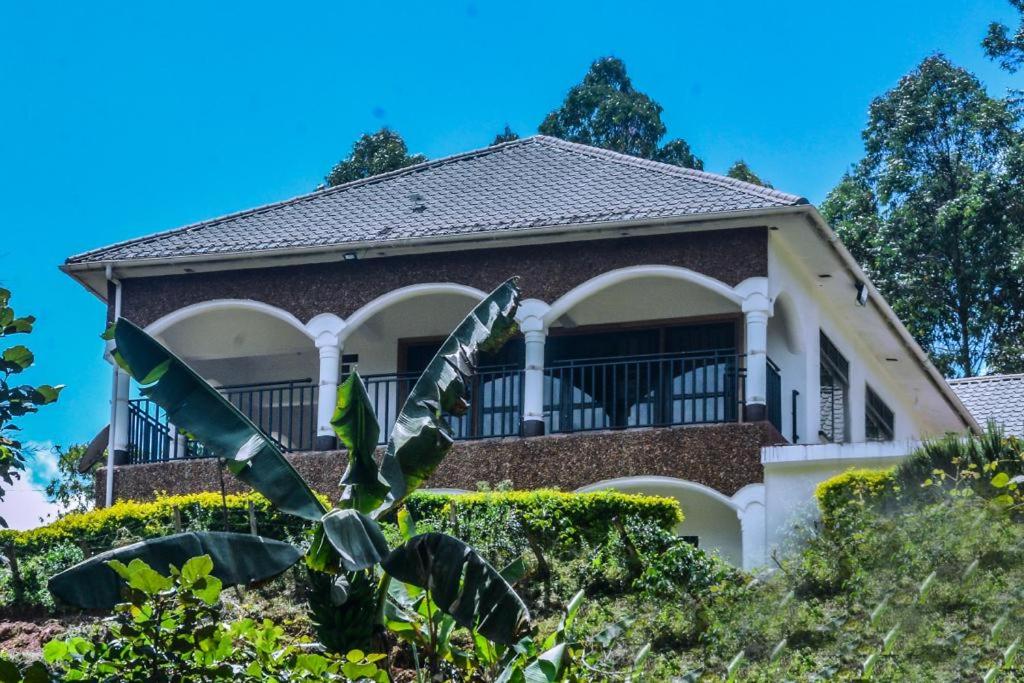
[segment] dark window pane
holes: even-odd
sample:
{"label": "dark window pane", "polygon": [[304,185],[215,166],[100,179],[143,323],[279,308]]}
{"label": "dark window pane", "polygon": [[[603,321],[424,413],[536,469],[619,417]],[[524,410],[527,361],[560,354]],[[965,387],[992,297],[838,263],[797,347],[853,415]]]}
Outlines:
{"label": "dark window pane", "polygon": [[894,415],[892,411],[871,388],[866,387],[866,410],[865,414],[866,436],[867,440],[882,441],[891,441],[894,437]]}
{"label": "dark window pane", "polygon": [[832,442],[844,442],[849,440],[848,421],[848,403],[849,387],[848,383],[849,365],[847,361],[824,334],[820,332],[820,435],[824,440]]}

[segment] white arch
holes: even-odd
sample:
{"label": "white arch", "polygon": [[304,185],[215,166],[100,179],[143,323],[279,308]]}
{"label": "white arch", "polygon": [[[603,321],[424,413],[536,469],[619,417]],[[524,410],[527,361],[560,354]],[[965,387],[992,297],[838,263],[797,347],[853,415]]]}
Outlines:
{"label": "white arch", "polygon": [[574,288],[552,303],[544,317],[545,326],[549,326],[556,321],[577,304],[605,289],[622,282],[643,277],[663,277],[690,282],[717,294],[738,305],[742,305],[743,297],[732,288],[719,280],[683,267],[660,265],[638,265],[612,270],[590,279]]}
{"label": "white arch", "polygon": [[291,326],[308,338],[313,337],[300,320],[292,314],[282,309],[259,301],[246,299],[217,299],[200,302],[180,308],[165,315],[146,326],[145,331],[151,335],[158,335],[177,323],[203,313],[230,310],[245,310],[258,312],[281,321]]}
{"label": "white arch", "polygon": [[683,492],[699,493],[725,505],[737,513],[741,510],[740,505],[731,498],[712,488],[696,482],[665,476],[650,475],[646,476],[638,476],[624,477],[599,481],[579,488],[575,491],[580,493],[601,491],[623,487],[634,488],[649,486],[656,487],[660,489],[676,489]]}
{"label": "white arch", "polygon": [[425,283],[408,286],[393,290],[374,299],[360,308],[345,320],[345,324],[340,335],[342,341],[378,312],[403,301],[411,298],[433,294],[454,294],[469,297],[479,301],[486,297],[486,293],[474,287],[452,283]]}
{"label": "white arch", "polygon": [[784,327],[784,336],[788,350],[795,355],[803,352],[804,346],[801,331],[803,327],[799,311],[790,295],[784,291],[776,295],[775,302],[776,312],[779,313]]}

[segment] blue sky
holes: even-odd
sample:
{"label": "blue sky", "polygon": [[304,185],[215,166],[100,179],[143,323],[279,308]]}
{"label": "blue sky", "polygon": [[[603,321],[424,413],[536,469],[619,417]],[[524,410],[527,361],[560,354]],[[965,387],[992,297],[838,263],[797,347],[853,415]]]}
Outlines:
{"label": "blue sky", "polygon": [[102,304],[56,269],[66,256],[97,246],[299,194],[314,188],[360,133],[388,125],[404,135],[413,151],[436,157],[486,145],[506,123],[522,135],[530,134],[598,55],[623,57],[635,84],[662,104],[670,137],[685,137],[711,171],[722,172],[740,156],[777,187],[820,201],[861,151],[860,134],[869,102],[935,50],[977,73],[995,94],[1024,84],[1024,77],[1006,75],[985,59],[978,45],[992,19],[1016,25],[1007,0],[806,1],[775,3],[738,1],[727,3],[566,2],[486,3],[268,3],[5,3],[0,9],[0,283],[13,291],[16,310],[40,319],[30,341],[38,360],[28,379],[68,385],[59,403],[22,422],[26,439],[41,445],[31,477],[0,513],[26,515],[52,462],[47,445],[88,441],[106,421],[110,369],[101,359]]}

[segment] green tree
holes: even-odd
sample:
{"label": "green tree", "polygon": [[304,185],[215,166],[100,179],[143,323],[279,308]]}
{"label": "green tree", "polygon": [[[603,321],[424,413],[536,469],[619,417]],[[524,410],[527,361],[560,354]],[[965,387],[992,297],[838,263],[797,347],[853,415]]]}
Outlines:
{"label": "green tree", "polygon": [[548,114],[539,127],[539,133],[644,158],[662,161],[692,168],[702,168],[702,161],[694,156],[686,142],[680,139],[672,140],[659,148],[659,143],[667,131],[661,119],[662,107],[650,97],[634,88],[621,59],[605,56],[593,62],[583,81],[571,88],[561,106]]}
{"label": "green tree", "polygon": [[727,172],[728,177],[769,188],[773,187],[771,183],[759,177],[749,166],[744,160],[740,159],[733,163]]}
{"label": "green tree", "polygon": [[507,123],[501,133],[497,134],[491,144],[492,146],[520,139],[520,136],[512,130]]}
{"label": "green tree", "polygon": [[101,466],[98,459],[89,471],[85,472],[80,471],[80,464],[83,456],[88,448],[88,444],[75,444],[66,449],[57,446],[57,475],[44,487],[48,500],[58,504],[61,510],[61,515],[88,511],[93,507],[94,495],[94,484],[92,473]]}
{"label": "green tree", "polygon": [[822,205],[823,216],[831,222],[915,336],[944,373],[969,376],[986,369],[999,352],[998,343],[1016,312],[1006,289],[1015,283],[1011,256],[1021,237],[1022,225],[1006,207],[1018,201],[1008,194],[1021,183],[1007,162],[1020,142],[1016,115],[1006,100],[990,97],[976,77],[939,55],[928,57],[890,91],[872,102],[864,133],[865,157],[837,186]]}
{"label": "green tree", "polygon": [[350,155],[338,163],[325,178],[327,185],[334,186],[395,170],[426,161],[426,157],[420,154],[409,155],[406,143],[398,133],[387,128],[383,128],[374,134],[364,133],[353,145]]}
{"label": "green tree", "polygon": [[1005,25],[994,21],[989,25],[988,32],[982,43],[983,48],[990,59],[999,61],[1000,66],[1010,72],[1016,72],[1024,62],[1024,0],[1010,0],[1011,5],[1015,8],[1020,15],[1020,24],[1013,35],[1010,35],[1010,29]]}
{"label": "green tree", "polygon": [[[16,344],[4,348],[0,354],[0,477],[7,486],[11,486],[25,468],[25,457],[22,444],[16,437],[19,428],[12,420],[37,411],[38,407],[56,401],[63,386],[14,384],[14,379],[34,364],[34,356],[27,346]],[[16,317],[14,311],[9,305],[11,294],[8,290],[0,288],[0,344],[4,344],[10,336],[31,333],[35,320],[34,316]],[[5,489],[0,485],[0,502],[4,501]],[[0,516],[0,526],[7,527],[7,522]]]}

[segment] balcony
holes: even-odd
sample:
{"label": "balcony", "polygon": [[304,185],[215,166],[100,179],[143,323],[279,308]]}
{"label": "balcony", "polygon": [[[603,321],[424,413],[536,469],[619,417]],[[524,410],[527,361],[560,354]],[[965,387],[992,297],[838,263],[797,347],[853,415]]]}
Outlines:
{"label": "balcony", "polygon": [[[667,354],[647,354],[553,361],[543,372],[543,404],[545,431],[552,434],[601,430],[739,422],[743,416],[745,357],[728,349]],[[316,449],[318,385],[308,378],[290,381],[220,387],[220,391],[285,451],[296,452]],[[471,407],[467,415],[448,417],[455,439],[462,440],[521,436],[525,395],[525,370],[517,365],[484,366],[469,386]],[[128,461],[133,464],[208,457],[200,445],[177,433],[160,407],[144,397],[129,400]],[[381,443],[385,444],[401,407],[420,373],[367,374],[363,379],[381,426]],[[781,384],[778,366],[767,360],[767,416],[781,430]]]}

